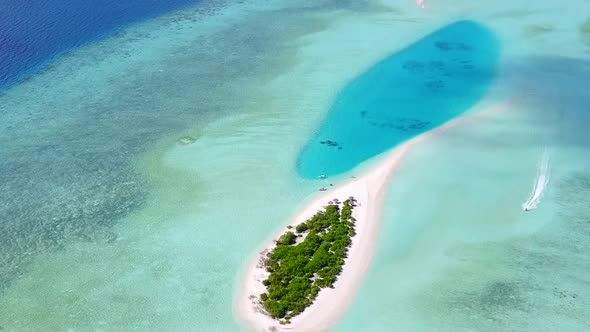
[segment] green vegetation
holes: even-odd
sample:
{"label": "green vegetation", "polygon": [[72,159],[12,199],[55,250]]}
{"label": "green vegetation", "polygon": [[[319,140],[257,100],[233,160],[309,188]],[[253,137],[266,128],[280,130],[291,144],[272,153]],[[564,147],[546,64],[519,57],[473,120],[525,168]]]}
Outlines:
{"label": "green vegetation", "polygon": [[296,236],[293,232],[289,231],[290,232],[287,232],[283,235],[280,238],[277,243],[279,245],[291,245],[296,243],[297,234]]}
{"label": "green vegetation", "polygon": [[302,312],[313,303],[321,288],[332,287],[341,271],[351,243],[351,237],[355,236],[354,225],[355,220],[352,216],[355,201],[352,197],[342,203],[342,209],[339,205],[331,204],[308,220],[294,228],[299,235],[305,234],[303,240],[296,244],[298,236],[289,230],[278,239],[276,248],[268,254],[265,263],[266,270],[271,273],[269,278],[262,281],[263,285],[267,287],[267,292],[260,295],[261,302],[270,315],[275,318],[282,319],[281,323],[288,323],[291,318]]}

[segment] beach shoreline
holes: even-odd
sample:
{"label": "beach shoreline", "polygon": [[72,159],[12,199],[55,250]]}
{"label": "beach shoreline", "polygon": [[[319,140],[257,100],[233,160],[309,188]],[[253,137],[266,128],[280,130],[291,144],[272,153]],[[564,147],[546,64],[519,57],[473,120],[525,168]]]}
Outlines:
{"label": "beach shoreline", "polygon": [[300,314],[292,318],[289,324],[282,325],[266,313],[259,303],[259,295],[267,291],[262,282],[270,274],[264,270],[262,262],[264,255],[275,247],[275,242],[271,241],[257,253],[243,275],[240,284],[237,298],[234,303],[234,315],[239,323],[248,330],[258,332],[303,331],[324,331],[335,327],[350,307],[372,262],[378,243],[385,196],[396,173],[403,163],[406,157],[416,145],[424,140],[443,133],[460,122],[478,121],[493,114],[497,116],[508,107],[508,102],[481,105],[479,109],[452,120],[438,127],[417,136],[385,153],[385,157],[359,176],[355,177],[333,189],[319,195],[305,206],[273,239],[276,239],[285,232],[288,226],[294,227],[310,218],[336,197],[341,202],[352,196],[357,200],[357,205],[353,210],[352,215],[356,219],[355,226],[356,234],[353,238],[342,272],[334,284],[334,288],[322,288],[313,304]]}
{"label": "beach shoreline", "polygon": [[353,209],[353,216],[356,220],[355,235],[342,271],[334,285],[334,288],[323,288],[318,295],[313,304],[300,314],[291,319],[289,324],[282,325],[265,313],[259,301],[260,294],[266,292],[266,288],[261,282],[268,277],[269,273],[265,271],[262,262],[264,255],[276,246],[273,240],[260,250],[248,267],[242,279],[234,309],[234,313],[240,323],[249,330],[258,332],[267,331],[323,331],[334,327],[349,308],[371,264],[377,245],[385,194],[393,177],[407,155],[414,146],[425,138],[450,127],[455,120],[422,134],[389,151],[386,157],[361,175],[318,196],[305,206],[285,227],[280,233],[275,235],[274,240],[286,231],[288,226],[294,227],[310,218],[336,197],[341,202],[353,196],[359,204]]}

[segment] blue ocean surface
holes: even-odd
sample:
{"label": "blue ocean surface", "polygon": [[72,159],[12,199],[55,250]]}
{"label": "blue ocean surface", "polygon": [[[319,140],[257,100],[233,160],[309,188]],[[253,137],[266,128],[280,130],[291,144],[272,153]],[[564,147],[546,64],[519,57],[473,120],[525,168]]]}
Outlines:
{"label": "blue ocean surface", "polygon": [[349,171],[361,163],[417,135],[439,126],[466,111],[484,96],[495,75],[499,54],[499,43],[493,33],[485,27],[472,21],[460,21],[442,28],[405,49],[388,57],[351,82],[339,93],[327,117],[315,135],[301,151],[297,165],[298,173],[305,178],[316,178],[321,175],[335,175]]}
{"label": "blue ocean surface", "polygon": [[0,88],[5,87],[32,73],[49,60],[67,50],[93,41],[110,33],[115,30],[128,24],[149,18],[196,3],[199,0],[152,0],[148,1],[138,0],[71,0],[67,1],[59,0],[26,1],[18,0],[1,0],[0,5]]}

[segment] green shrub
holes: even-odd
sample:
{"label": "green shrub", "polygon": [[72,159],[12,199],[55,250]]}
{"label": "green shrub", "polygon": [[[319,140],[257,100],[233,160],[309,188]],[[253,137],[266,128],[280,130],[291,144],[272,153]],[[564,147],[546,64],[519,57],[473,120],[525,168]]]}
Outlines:
{"label": "green shrub", "polygon": [[281,245],[290,245],[296,243],[296,239],[297,237],[293,232],[289,231],[288,231],[279,238],[278,244]]}
{"label": "green shrub", "polygon": [[296,226],[296,232],[301,233],[305,232],[306,231],[309,229],[307,223],[303,222],[305,223],[302,223]]}
{"label": "green shrub", "polygon": [[280,302],[272,301],[267,301],[264,303],[268,305],[267,309],[273,318],[282,318],[284,317],[286,313],[286,309]]}
{"label": "green shrub", "polygon": [[295,230],[301,238],[301,233],[308,232],[302,241],[296,245],[297,235],[290,231],[283,234],[277,242],[277,246],[267,256],[264,265],[270,276],[262,282],[268,292],[259,295],[264,307],[272,317],[286,319],[279,322],[283,323],[302,312],[311,305],[321,289],[327,287],[332,287],[341,271],[351,243],[351,238],[354,234],[354,224],[352,216],[352,206],[349,200],[344,201],[341,208],[337,205],[328,205],[324,211],[320,211],[306,221],[296,226]]}

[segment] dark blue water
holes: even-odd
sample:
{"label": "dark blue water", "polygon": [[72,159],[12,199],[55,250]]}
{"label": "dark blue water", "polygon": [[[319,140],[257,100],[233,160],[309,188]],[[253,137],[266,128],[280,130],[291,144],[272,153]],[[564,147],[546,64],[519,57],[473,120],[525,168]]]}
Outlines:
{"label": "dark blue water", "polygon": [[0,89],[7,86],[24,77],[31,74],[43,64],[66,50],[91,42],[125,25],[155,16],[193,4],[200,0],[32,0],[1,0],[0,5]]}
{"label": "dark blue water", "polygon": [[299,174],[307,178],[317,178],[320,174],[333,175],[349,171],[364,161],[381,153],[417,135],[439,126],[466,111],[484,96],[495,75],[499,54],[499,44],[493,33],[481,25],[470,21],[460,21],[435,32],[403,50],[385,59],[354,80],[339,93],[327,117],[316,134],[301,152],[297,166]]}

